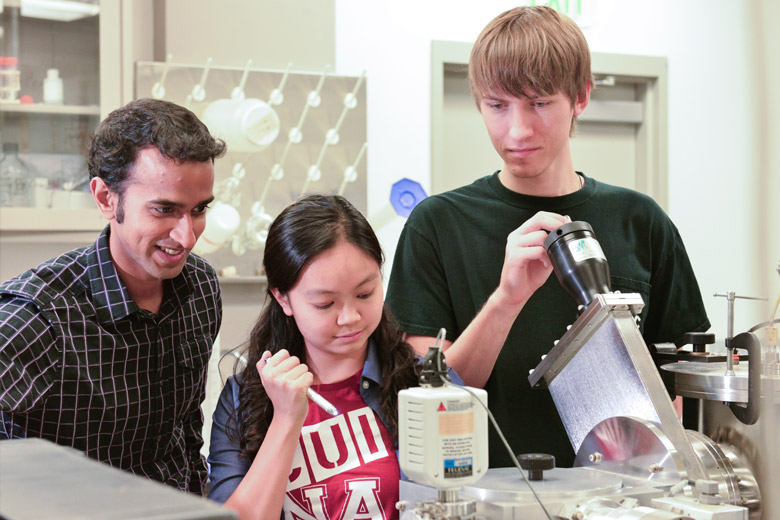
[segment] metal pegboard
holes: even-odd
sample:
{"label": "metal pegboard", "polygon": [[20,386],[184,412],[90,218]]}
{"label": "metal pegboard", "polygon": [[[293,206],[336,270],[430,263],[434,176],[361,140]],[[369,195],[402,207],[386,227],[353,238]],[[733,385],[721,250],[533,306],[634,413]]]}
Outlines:
{"label": "metal pegboard", "polygon": [[[223,67],[205,60],[202,64],[177,64],[169,57],[168,62],[140,62],[136,63],[135,98],[156,97],[186,106],[200,117],[213,102],[222,99],[235,99],[239,89],[246,99],[257,99],[269,105],[278,118],[278,134],[267,147],[250,152],[233,150],[228,142],[228,153],[216,162],[215,196],[235,206],[241,218],[240,232],[246,236],[246,224],[258,209],[256,203],[263,197],[263,212],[266,223],[303,194],[340,192],[364,214],[367,206],[366,157],[367,124],[366,103],[366,82],[363,76],[331,75],[329,68],[319,71],[296,71],[293,63],[285,70],[272,70],[253,67]],[[260,274],[262,244],[249,240],[244,254],[236,254],[230,244],[235,236],[216,251],[203,255],[219,270],[233,266],[240,277]],[[252,227],[262,235],[263,223]],[[312,168],[318,168],[320,175],[311,176]],[[295,140],[296,128],[300,131],[300,141]],[[284,175],[279,178],[279,165]],[[352,180],[345,183],[345,175]]]}

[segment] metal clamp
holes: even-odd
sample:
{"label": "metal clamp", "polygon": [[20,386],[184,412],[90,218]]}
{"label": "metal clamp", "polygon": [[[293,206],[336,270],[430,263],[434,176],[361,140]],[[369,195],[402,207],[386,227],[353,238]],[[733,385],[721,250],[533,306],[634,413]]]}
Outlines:
{"label": "metal clamp", "polygon": [[[755,424],[758,420],[760,408],[761,358],[761,347],[760,342],[754,333],[745,332],[731,339],[729,349],[740,349],[747,350],[749,358],[748,373],[748,398],[747,405],[744,407],[734,403],[729,403],[728,405],[732,412],[739,421],[747,425]],[[727,357],[731,359],[732,355]]]}
{"label": "metal clamp", "polygon": [[[727,323],[727,336],[725,341],[725,345],[727,349],[726,371],[726,375],[734,375],[733,364],[732,348],[730,344],[733,336],[734,320],[734,305],[735,299],[743,299],[750,300],[767,301],[767,298],[736,295],[732,290],[726,293],[715,293],[713,297],[724,297],[728,300]],[[760,353],[759,351],[758,357],[760,357]]]}

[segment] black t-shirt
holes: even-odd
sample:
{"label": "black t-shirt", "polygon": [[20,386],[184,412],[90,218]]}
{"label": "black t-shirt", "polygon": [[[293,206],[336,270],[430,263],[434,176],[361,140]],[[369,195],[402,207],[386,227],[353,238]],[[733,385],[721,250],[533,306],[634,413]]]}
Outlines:
{"label": "black t-shirt", "polygon": [[[639,293],[645,302],[640,325],[646,344],[672,341],[686,332],[707,330],[709,326],[698,285],[677,229],[659,206],[649,196],[586,178],[582,189],[561,197],[533,197],[514,192],[501,185],[497,172],[467,186],[425,199],[412,211],[400,238],[389,283],[387,301],[405,332],[434,337],[443,326],[450,341],[457,339],[499,284],[507,236],[541,209],[590,223],[609,263],[612,291]],[[490,407],[515,453],[543,452],[555,455],[558,466],[569,467],[575,455],[548,390],[531,388],[527,376],[577,317],[577,305],[560,285],[554,274],[534,293],[517,318],[486,385]],[[490,467],[505,467],[513,464],[492,428],[490,434]]]}

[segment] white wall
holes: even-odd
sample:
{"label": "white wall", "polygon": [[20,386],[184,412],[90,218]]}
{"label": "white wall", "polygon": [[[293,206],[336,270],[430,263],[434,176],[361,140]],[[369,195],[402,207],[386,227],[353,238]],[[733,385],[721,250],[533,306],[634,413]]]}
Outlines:
{"label": "white wall", "polygon": [[[713,293],[734,290],[739,294],[769,296],[760,288],[755,247],[759,238],[756,224],[757,218],[758,182],[756,137],[758,129],[754,65],[747,4],[717,0],[684,2],[604,2],[597,23],[585,31],[593,51],[667,56],[669,66],[669,210],[683,237],[697,275],[713,329],[721,340],[725,332],[726,304],[724,298],[713,298]],[[741,331],[764,319],[761,303],[741,301],[736,304],[735,331]]]}
{"label": "white wall", "polygon": [[292,61],[294,70],[322,70],[324,64],[332,64],[334,22],[332,1],[314,0],[286,0],[282,2],[270,0],[165,0],[165,52],[173,54],[173,61],[179,63],[205,63],[207,57],[212,57],[214,65],[243,67],[249,58],[253,60],[253,66],[268,69],[285,69],[288,63]]}
{"label": "white wall", "polygon": [[[757,61],[759,65],[757,105],[760,119],[758,141],[760,149],[758,169],[762,176],[760,187],[762,191],[758,206],[761,213],[758,224],[760,236],[759,240],[760,270],[767,275],[762,284],[771,298],[767,306],[767,316],[771,313],[780,292],[780,264],[778,260],[780,256],[780,204],[777,199],[780,194],[780,148],[776,145],[780,140],[780,99],[777,95],[776,87],[780,82],[780,63],[777,59],[775,50],[780,46],[780,34],[776,29],[777,20],[780,19],[780,3],[775,0],[760,0],[754,14],[753,26],[757,28]],[[768,266],[777,268],[777,274],[766,270]]]}
{"label": "white wall", "polygon": [[[758,207],[760,191],[769,185],[757,173],[758,106],[756,97],[752,16],[756,4],[723,0],[655,1],[584,0],[588,24],[583,30],[594,52],[666,56],[669,64],[669,190],[670,214],[682,234],[698,278],[713,330],[721,340],[725,335],[726,303],[712,293],[733,290],[739,294],[771,296],[759,273],[776,267],[756,252],[760,228]],[[368,77],[369,191],[369,214],[379,211],[386,203],[391,184],[404,176],[419,181],[428,191],[430,184],[430,41],[435,40],[473,41],[487,22],[502,11],[525,2],[428,0],[381,2],[377,0],[336,0],[336,60],[338,73],[355,74],[365,69]],[[762,303],[738,302],[735,328],[738,332],[766,319]],[[378,232],[391,260],[403,221],[399,218]]]}

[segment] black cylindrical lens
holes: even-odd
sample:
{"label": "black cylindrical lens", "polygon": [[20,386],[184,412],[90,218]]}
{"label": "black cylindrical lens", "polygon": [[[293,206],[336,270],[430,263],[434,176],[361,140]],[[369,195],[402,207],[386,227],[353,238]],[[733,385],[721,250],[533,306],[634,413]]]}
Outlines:
{"label": "black cylindrical lens", "polygon": [[607,260],[596,238],[592,228],[587,222],[575,221],[564,225],[550,232],[544,243],[545,248],[552,262],[553,268],[557,278],[568,294],[580,305],[586,307],[597,295],[611,292],[610,275]]}

